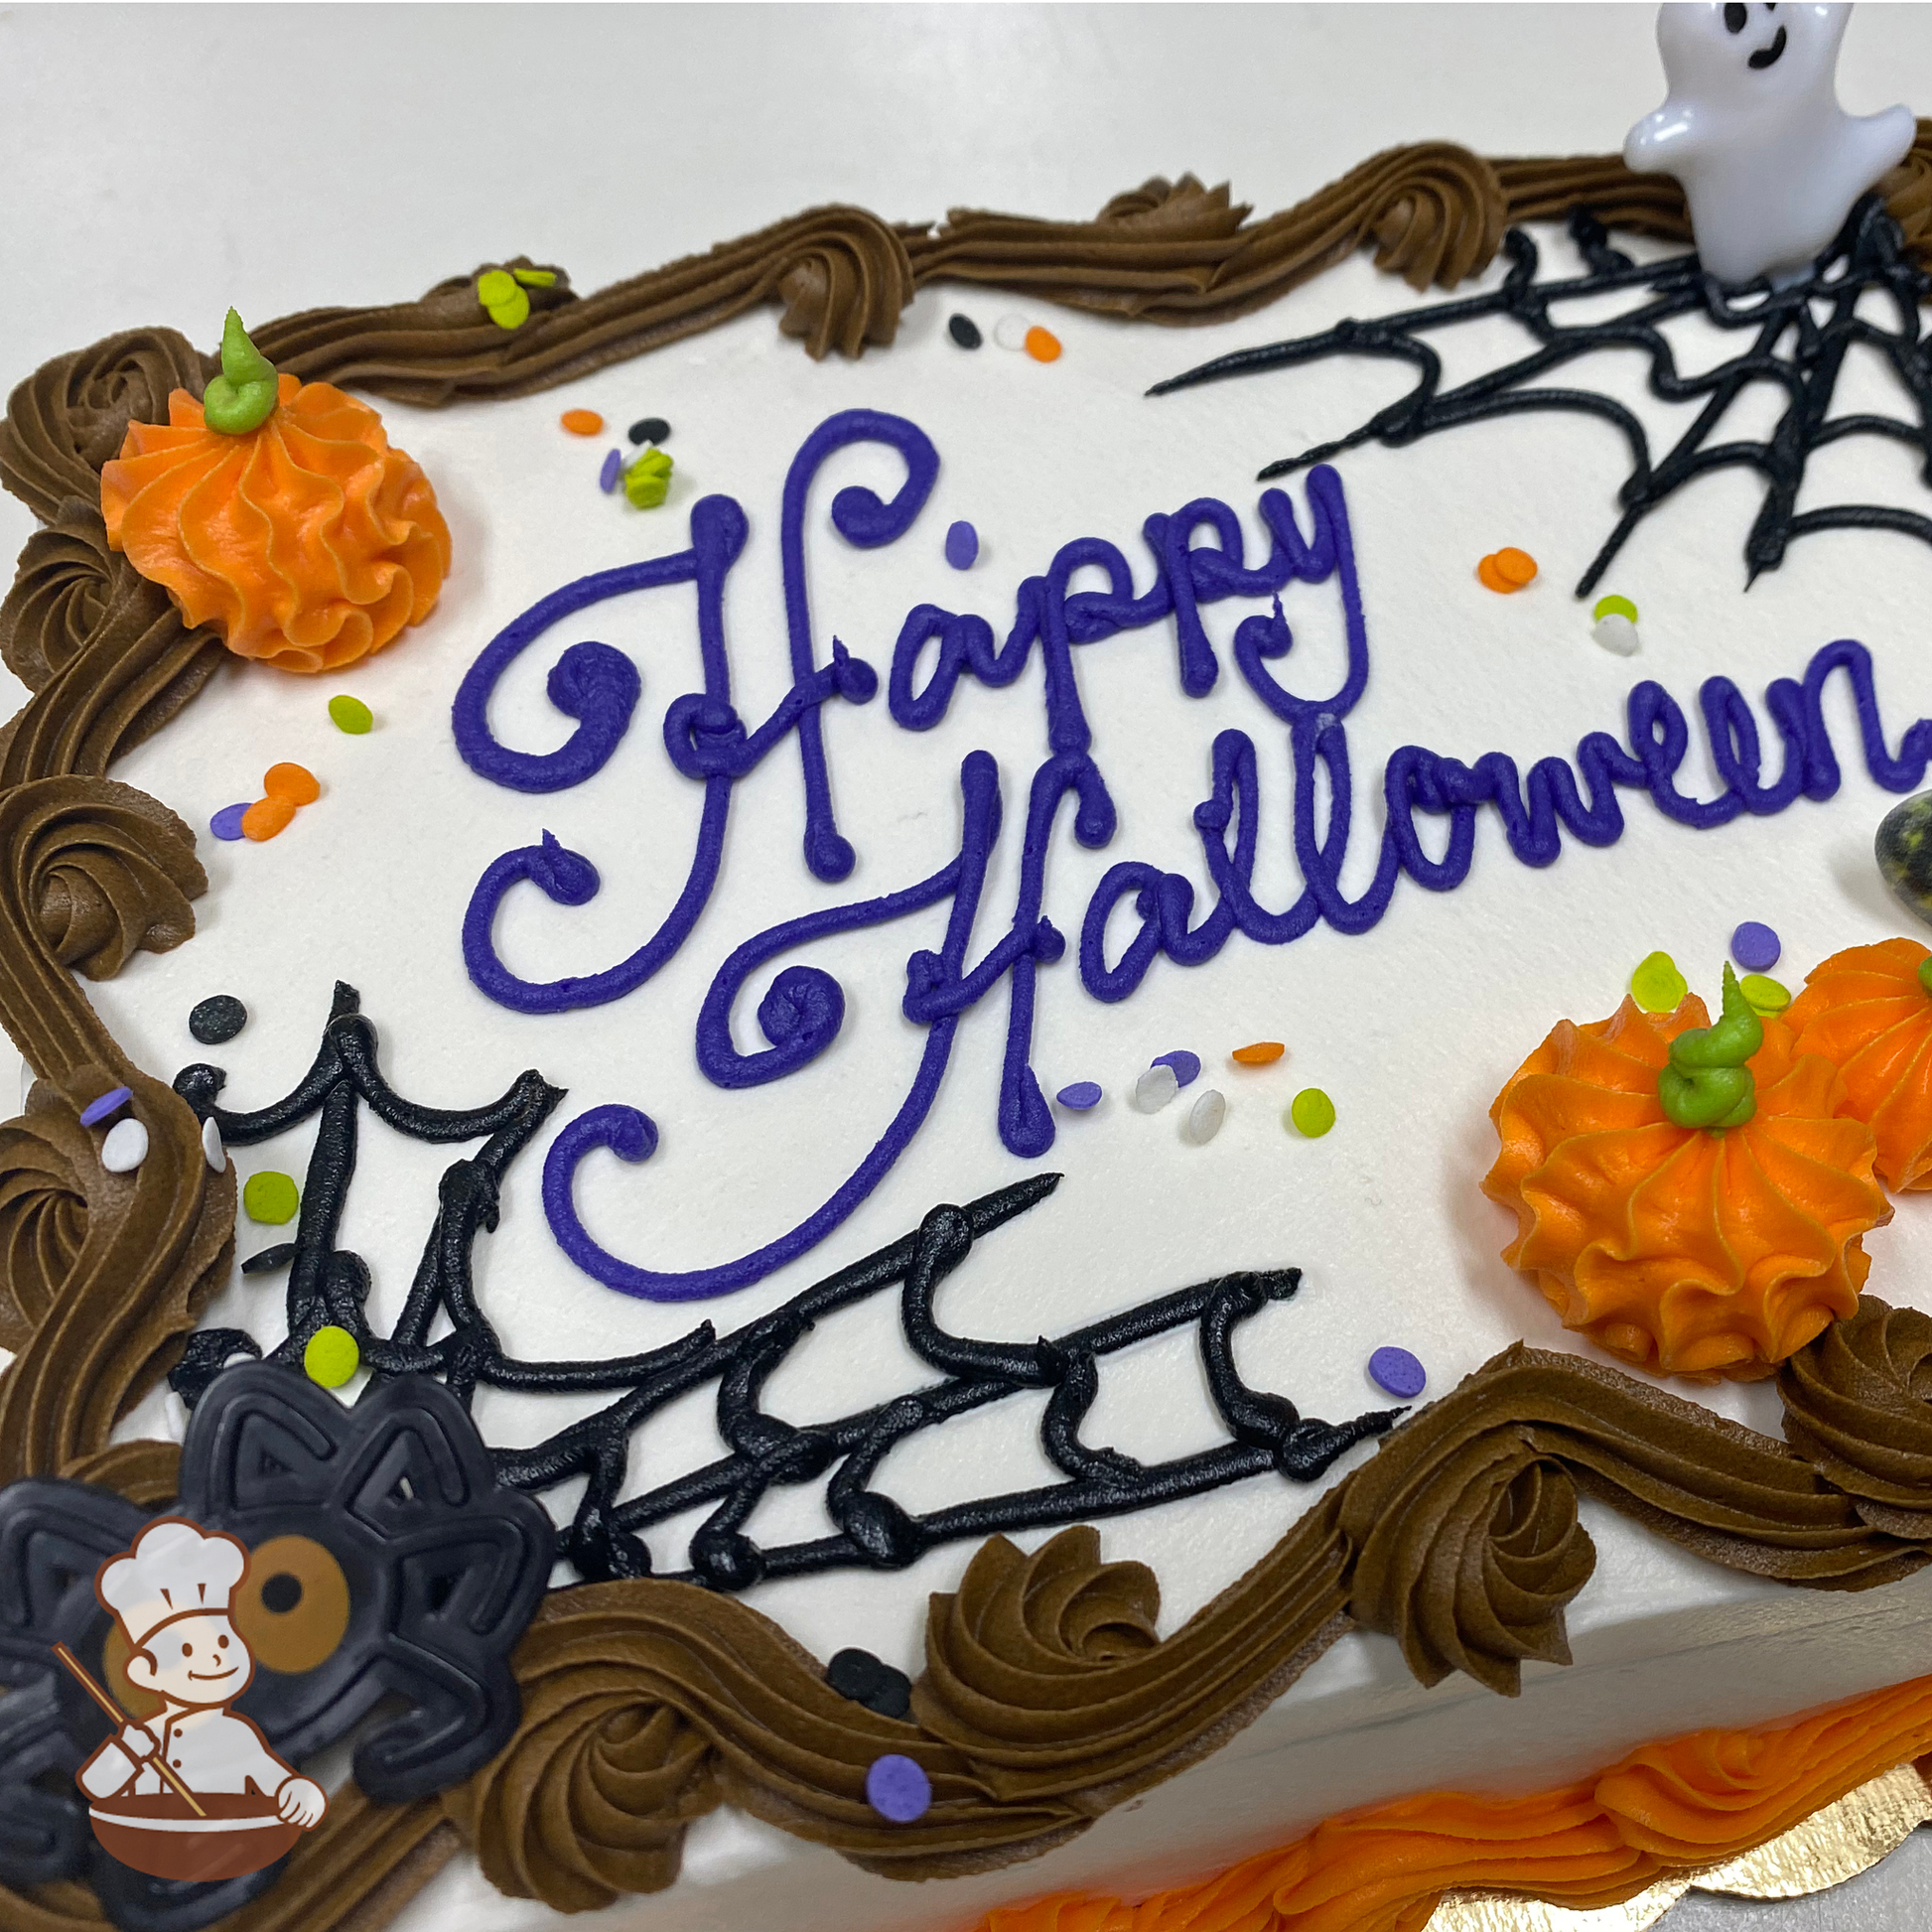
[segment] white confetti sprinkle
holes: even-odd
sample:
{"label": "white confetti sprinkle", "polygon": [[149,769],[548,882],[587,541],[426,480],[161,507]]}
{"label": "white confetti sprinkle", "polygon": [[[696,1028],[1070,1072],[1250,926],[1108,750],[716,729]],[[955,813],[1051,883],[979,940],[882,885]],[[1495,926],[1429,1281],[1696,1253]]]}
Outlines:
{"label": "white confetti sprinkle", "polygon": [[1595,622],[1591,632],[1592,637],[1599,646],[1615,654],[1626,657],[1637,652],[1640,640],[1636,626],[1627,617],[1615,612],[1606,615]]}
{"label": "white confetti sprinkle", "polygon": [[1133,1104],[1137,1111],[1147,1114],[1157,1113],[1175,1098],[1179,1091],[1178,1078],[1173,1066],[1164,1063],[1150,1067],[1139,1076],[1134,1089]]}
{"label": "white confetti sprinkle", "polygon": [[1227,1103],[1219,1090],[1209,1089],[1197,1098],[1189,1112],[1184,1129],[1185,1138],[1195,1145],[1206,1145],[1219,1131],[1227,1114]]}
{"label": "white confetti sprinkle", "polygon": [[148,1130],[136,1119],[128,1118],[120,1121],[107,1133],[101,1145],[100,1158],[102,1167],[109,1173],[126,1173],[138,1168],[145,1159],[149,1150]]}

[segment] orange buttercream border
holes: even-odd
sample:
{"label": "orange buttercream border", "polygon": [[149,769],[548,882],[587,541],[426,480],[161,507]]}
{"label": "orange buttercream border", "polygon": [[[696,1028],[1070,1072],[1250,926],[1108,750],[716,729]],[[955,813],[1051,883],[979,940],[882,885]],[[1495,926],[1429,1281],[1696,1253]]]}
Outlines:
{"label": "orange buttercream border", "polygon": [[1100,1894],[1063,1892],[987,1914],[976,1932],[1421,1932],[1448,1891],[1471,1889],[1517,1892],[1582,1911],[1622,1903],[1665,1875],[1708,1868],[1761,1846],[1882,1773],[1932,1750],[1932,1675],[1773,1725],[1742,1729],[1704,1729],[1640,1747],[1596,1775],[1520,1798],[1436,1791],[1337,1816],[1288,1845],[1240,1862],[1210,1878],[1132,1901]]}

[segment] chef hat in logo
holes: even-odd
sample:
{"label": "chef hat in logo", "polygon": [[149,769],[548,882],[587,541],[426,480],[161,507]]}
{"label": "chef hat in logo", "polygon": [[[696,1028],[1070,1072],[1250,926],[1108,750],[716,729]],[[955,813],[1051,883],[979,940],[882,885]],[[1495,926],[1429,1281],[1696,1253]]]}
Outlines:
{"label": "chef hat in logo", "polygon": [[232,1591],[247,1568],[245,1547],[229,1536],[207,1533],[181,1519],[163,1519],[146,1527],[127,1554],[104,1565],[96,1585],[101,1602],[115,1614],[133,1647],[139,1650],[159,1627],[180,1616],[202,1612],[226,1613]]}

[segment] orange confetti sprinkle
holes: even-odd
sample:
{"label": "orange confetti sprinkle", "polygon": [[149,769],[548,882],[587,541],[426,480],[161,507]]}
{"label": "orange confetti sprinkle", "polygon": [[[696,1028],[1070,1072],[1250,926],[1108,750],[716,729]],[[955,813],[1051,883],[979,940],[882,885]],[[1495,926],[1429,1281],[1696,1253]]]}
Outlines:
{"label": "orange confetti sprinkle", "polygon": [[241,828],[244,837],[254,842],[264,842],[275,837],[293,821],[298,807],[286,797],[271,795],[252,803],[242,815]]}
{"label": "orange confetti sprinkle", "polygon": [[585,437],[597,436],[604,430],[604,418],[597,412],[579,407],[564,411],[560,419],[563,427],[572,434]]}
{"label": "orange confetti sprinkle", "polygon": [[1538,567],[1533,557],[1518,548],[1506,547],[1482,558],[1477,567],[1478,580],[1487,588],[1499,594],[1510,595],[1529,584],[1537,575]]}
{"label": "orange confetti sprinkle", "polygon": [[1028,329],[1024,341],[1024,348],[1033,358],[1043,363],[1056,360],[1062,352],[1062,345],[1058,339],[1044,328],[1036,325]]}
{"label": "orange confetti sprinkle", "polygon": [[1278,1041],[1257,1041],[1233,1049],[1232,1057],[1235,1062],[1245,1065],[1262,1065],[1272,1063],[1283,1057],[1286,1051],[1285,1043]]}
{"label": "orange confetti sprinkle", "polygon": [[278,762],[265,772],[263,782],[264,791],[268,797],[286,801],[292,807],[298,807],[315,801],[320,795],[320,785],[313,773],[297,762]]}

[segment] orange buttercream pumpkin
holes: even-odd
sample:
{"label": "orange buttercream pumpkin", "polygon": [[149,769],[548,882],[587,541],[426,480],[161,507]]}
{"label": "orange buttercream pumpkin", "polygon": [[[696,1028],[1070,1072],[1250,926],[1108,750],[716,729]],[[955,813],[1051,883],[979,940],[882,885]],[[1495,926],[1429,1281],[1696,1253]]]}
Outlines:
{"label": "orange buttercream pumpkin", "polygon": [[1932,1189],[1932,997],[1919,975],[1932,950],[1913,940],[1901,937],[1838,952],[1814,970],[1785,1017],[1798,1036],[1799,1050],[1829,1058],[1843,1074],[1851,1111],[1871,1127],[1876,1145],[1876,1173],[1892,1191]]}
{"label": "orange buttercream pumpkin", "polygon": [[339,669],[385,645],[432,610],[450,563],[450,538],[428,480],[413,459],[391,447],[376,412],[326,382],[305,383],[281,374],[276,408],[258,428],[232,435],[207,427],[202,404],[183,389],[171,393],[167,426],[130,422],[120,455],[102,469],[102,507],[108,540],[145,577],[166,587],[190,625],[214,624],[234,652],[304,673]]}
{"label": "orange buttercream pumpkin", "polygon": [[1483,1190],[1517,1214],[1518,1232],[1503,1258],[1531,1277],[1568,1326],[1646,1370],[1704,1378],[1760,1378],[1835,1319],[1852,1313],[1869,1265],[1860,1239],[1892,1211],[1874,1177],[1871,1130],[1851,1116],[1843,1083],[1830,1060],[1798,1050],[1792,1029],[1777,1017],[1764,1017],[1762,1044],[1749,1060],[1756,1108],[1745,1124],[1721,1131],[1673,1125],[1657,1094],[1672,1038],[1709,1023],[1703,1002],[1691,995],[1669,1016],[1645,1014],[1628,997],[1609,1020],[1581,1027],[1565,1020],[1511,1077],[1490,1110],[1502,1146]]}

